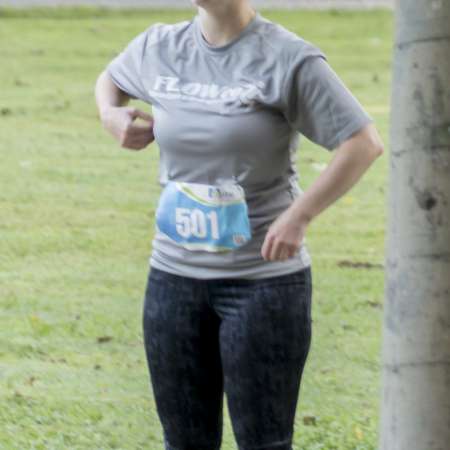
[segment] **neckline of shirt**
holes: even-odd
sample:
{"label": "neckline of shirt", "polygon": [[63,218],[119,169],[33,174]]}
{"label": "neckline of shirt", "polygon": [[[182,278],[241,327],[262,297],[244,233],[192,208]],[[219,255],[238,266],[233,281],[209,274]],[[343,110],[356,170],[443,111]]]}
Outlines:
{"label": "neckline of shirt", "polygon": [[216,46],[209,44],[202,34],[200,23],[200,18],[198,14],[194,17],[194,32],[196,39],[197,43],[206,51],[210,53],[215,54],[226,52],[228,50],[242,39],[246,35],[256,27],[261,17],[260,13],[256,11],[254,16],[241,32],[234,38],[226,44],[220,46]]}

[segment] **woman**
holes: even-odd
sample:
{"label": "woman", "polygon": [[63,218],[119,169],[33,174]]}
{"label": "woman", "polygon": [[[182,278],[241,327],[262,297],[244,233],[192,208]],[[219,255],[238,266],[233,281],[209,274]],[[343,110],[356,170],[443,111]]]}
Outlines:
{"label": "woman", "polygon": [[[193,0],[199,11],[193,19],[173,24],[155,23],[135,37],[119,55],[111,61],[96,83],[96,98],[102,124],[126,149],[141,150],[156,138],[160,151],[159,181],[163,188],[158,203],[155,232],[143,309],[143,327],[148,369],[167,450],[211,450],[220,448],[222,437],[222,402],[225,391],[234,435],[240,450],[292,450],[294,420],[302,373],[310,346],[312,282],[311,259],[305,245],[305,232],[312,219],[350,189],[384,149],[373,121],[327,63],[326,55],[316,46],[266,18],[252,8],[249,0]],[[329,165],[304,193],[299,189],[295,158],[300,133],[335,154]],[[126,105],[131,97],[153,105],[153,115]],[[136,117],[148,122],[143,126],[135,122]]]}

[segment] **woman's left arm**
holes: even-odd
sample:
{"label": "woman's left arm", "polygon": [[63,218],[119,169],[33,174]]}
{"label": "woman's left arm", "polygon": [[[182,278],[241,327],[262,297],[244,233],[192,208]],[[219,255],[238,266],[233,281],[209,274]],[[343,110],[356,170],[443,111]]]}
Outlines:
{"label": "woman's left arm", "polygon": [[287,46],[288,58],[285,62],[284,79],[282,85],[282,110],[288,123],[311,141],[336,154],[326,168],[303,194],[295,199],[291,206],[286,210],[270,225],[261,248],[261,254],[265,260],[284,260],[293,256],[299,251],[307,226],[311,220],[345,193],[358,181],[375,159],[383,153],[383,144],[374,124],[374,120],[365,110],[327,61],[326,56],[318,47],[299,39],[292,48]]}
{"label": "woman's left arm", "polygon": [[309,222],[322,211],[337,200],[344,194],[359,180],[376,158],[382,155],[384,151],[384,146],[380,137],[373,123],[370,123],[343,143],[336,149],[334,157],[325,169],[302,195],[295,200],[292,206],[296,218]]}
{"label": "woman's left arm", "polygon": [[271,225],[266,235],[261,251],[264,260],[284,260],[293,256],[299,249],[307,228],[312,219],[342,196],[360,179],[377,157],[383,154],[384,146],[378,132],[372,122],[364,127],[342,143],[335,151],[335,155],[324,171],[320,174],[305,192],[294,201],[291,206],[278,217]]}

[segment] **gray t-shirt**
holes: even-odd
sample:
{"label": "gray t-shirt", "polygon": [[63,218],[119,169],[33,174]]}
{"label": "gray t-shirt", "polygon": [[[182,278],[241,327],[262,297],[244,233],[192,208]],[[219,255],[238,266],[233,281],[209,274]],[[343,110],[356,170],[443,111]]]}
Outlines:
{"label": "gray t-shirt", "polygon": [[213,253],[203,250],[189,250],[176,244],[156,228],[149,262],[151,266],[176,274],[201,278],[263,278],[290,273],[310,265],[311,261],[304,238],[300,249],[294,257],[284,261],[265,261],[260,252],[269,225],[303,192],[298,185],[296,157],[300,133],[330,152],[360,129],[373,120],[328,64],[325,54],[316,46],[258,13],[235,39],[223,46],[211,46],[202,35],[198,14],[192,19],[173,24],[155,23],[135,37],[122,52],[108,64],[107,71],[118,87],[134,98],[151,104],[154,121],[154,135],[160,152],[159,183],[163,188],[169,180],[209,184],[217,184],[233,179],[244,188],[253,238],[240,248],[224,253]]}

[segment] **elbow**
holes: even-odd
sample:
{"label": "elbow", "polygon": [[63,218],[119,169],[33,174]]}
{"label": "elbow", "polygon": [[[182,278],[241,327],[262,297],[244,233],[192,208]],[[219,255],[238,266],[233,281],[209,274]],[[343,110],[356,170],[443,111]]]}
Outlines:
{"label": "elbow", "polygon": [[374,144],[373,144],[370,146],[372,155],[373,155],[374,159],[378,158],[379,157],[385,152],[384,145],[382,142],[378,142]]}
{"label": "elbow", "polygon": [[384,153],[385,149],[382,139],[375,127],[371,124],[368,128],[369,132],[367,136],[367,147],[368,151],[373,157],[375,159],[379,157]]}
{"label": "elbow", "polygon": [[94,94],[96,97],[101,86],[105,77],[105,73],[103,70],[97,77],[95,81],[94,88]]}
{"label": "elbow", "polygon": [[367,154],[372,158],[370,159],[375,159],[379,157],[383,154],[385,150],[384,145],[381,138],[378,133],[370,133],[364,141],[364,147]]}
{"label": "elbow", "polygon": [[365,153],[372,159],[376,159],[384,153],[385,149],[382,139],[380,135],[375,127],[373,123],[370,123],[359,132],[355,137],[355,142],[360,148],[364,149],[364,153]]}

